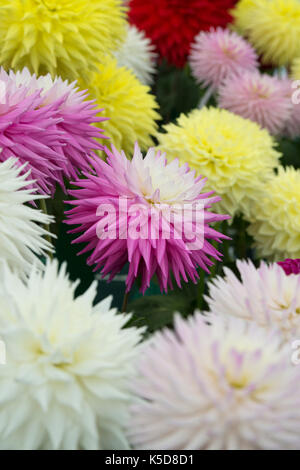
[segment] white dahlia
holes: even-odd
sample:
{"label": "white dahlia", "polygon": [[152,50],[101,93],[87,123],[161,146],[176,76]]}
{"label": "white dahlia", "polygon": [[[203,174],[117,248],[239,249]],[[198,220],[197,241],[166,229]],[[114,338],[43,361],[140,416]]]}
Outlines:
{"label": "white dahlia", "polygon": [[240,279],[228,268],[224,268],[225,277],[216,277],[209,285],[209,295],[206,299],[210,308],[211,312],[226,316],[233,316],[256,322],[258,324],[264,327],[280,329],[285,338],[295,337],[300,337],[300,275],[292,274],[288,277],[282,268],[277,263],[269,264],[261,262],[260,267],[256,268],[250,260],[237,261],[237,268],[240,274]]}
{"label": "white dahlia", "polygon": [[110,308],[111,297],[93,306],[96,293],[96,282],[84,294],[75,298],[76,283],[71,283],[67,277],[65,264],[58,273],[58,263],[48,261],[44,274],[33,269],[26,283],[15,277],[7,267],[3,266],[0,293],[0,336],[6,345],[7,365],[0,367],[0,449],[48,449],[52,450],[67,449],[128,449],[128,444],[124,431],[128,417],[128,407],[131,401],[130,383],[135,373],[134,361],[137,354],[141,331],[134,328],[123,328],[131,316],[120,314]]}
{"label": "white dahlia", "polygon": [[300,415],[300,396],[299,392],[300,368],[291,364],[291,354],[289,346],[282,344],[280,335],[275,332],[270,333],[254,324],[232,317],[225,320],[220,316],[211,316],[210,323],[198,312],[194,317],[186,319],[177,316],[175,323],[175,331],[165,330],[155,335],[150,341],[141,357],[139,368],[140,376],[135,388],[141,400],[132,407],[133,414],[128,433],[135,448],[141,449],[188,450],[212,449],[216,450],[277,449],[299,449]]}
{"label": "white dahlia", "polygon": [[44,197],[34,194],[34,190],[32,186],[33,181],[27,179],[31,172],[24,173],[23,171],[26,165],[18,167],[16,165],[17,159],[11,158],[0,164],[0,260],[5,260],[12,270],[23,276],[30,270],[33,264],[43,266],[37,257],[44,255],[46,251],[52,251],[52,245],[43,237],[51,234],[42,227],[52,222],[52,218],[32,206],[25,204],[31,201],[36,201]]}
{"label": "white dahlia", "polygon": [[134,26],[128,26],[126,39],[122,44],[120,49],[114,53],[119,66],[124,66],[133,71],[137,78],[145,85],[149,85],[152,83],[155,72],[155,67],[157,58],[157,54],[155,51],[155,47],[149,38],[147,38],[144,32],[139,30]]}

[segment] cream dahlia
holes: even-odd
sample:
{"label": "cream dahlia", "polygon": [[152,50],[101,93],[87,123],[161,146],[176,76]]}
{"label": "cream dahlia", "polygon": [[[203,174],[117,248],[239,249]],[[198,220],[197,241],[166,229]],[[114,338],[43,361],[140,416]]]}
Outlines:
{"label": "cream dahlia", "polygon": [[128,407],[132,399],[130,385],[135,373],[134,362],[138,352],[141,331],[134,328],[123,328],[131,316],[118,314],[110,305],[112,299],[108,298],[93,306],[96,293],[96,282],[82,295],[75,299],[75,289],[78,283],[71,283],[66,274],[65,264],[58,272],[58,262],[48,262],[43,275],[33,268],[25,284],[4,266],[1,274],[2,278],[0,289],[0,336],[7,347],[7,364],[0,368],[0,395],[1,399],[0,422],[0,449],[66,450],[87,449],[128,449],[128,443],[124,432],[129,416]]}

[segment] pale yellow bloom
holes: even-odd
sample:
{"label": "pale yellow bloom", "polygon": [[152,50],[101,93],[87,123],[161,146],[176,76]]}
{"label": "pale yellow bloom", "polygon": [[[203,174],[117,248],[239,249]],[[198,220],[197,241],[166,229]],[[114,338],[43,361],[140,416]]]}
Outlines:
{"label": "pale yellow bloom", "polygon": [[207,186],[221,196],[220,210],[228,213],[232,216],[238,212],[249,213],[252,204],[259,196],[260,192],[268,178],[272,177],[274,168],[277,167],[280,154],[276,149],[275,141],[267,131],[262,129],[254,122],[247,120],[228,111],[214,108],[204,108],[200,110],[194,110],[188,115],[181,114],[176,124],[169,124],[165,126],[166,133],[158,133],[159,148],[167,153],[170,158],[178,158],[182,162],[186,162],[198,173],[208,178]]}

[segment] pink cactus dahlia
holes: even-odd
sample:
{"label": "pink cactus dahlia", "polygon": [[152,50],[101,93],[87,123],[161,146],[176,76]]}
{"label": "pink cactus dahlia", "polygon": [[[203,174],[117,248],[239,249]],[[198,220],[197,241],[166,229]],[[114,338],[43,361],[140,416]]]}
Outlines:
{"label": "pink cactus dahlia", "polygon": [[282,134],[284,128],[292,113],[292,104],[288,87],[287,81],[282,79],[257,72],[246,72],[240,75],[228,77],[219,88],[219,106],[234,113],[258,123],[262,127],[267,129],[271,134],[276,135]]}
{"label": "pink cactus dahlia", "polygon": [[257,55],[250,44],[237,34],[226,29],[219,28],[213,29],[209,32],[200,32],[196,37],[194,42],[191,47],[191,51],[189,60],[194,77],[200,83],[205,86],[212,86],[215,91],[223,80],[230,75],[246,71],[253,71],[257,69],[258,65]]}
{"label": "pink cactus dahlia", "polygon": [[88,156],[92,155],[94,150],[104,148],[94,138],[104,138],[102,131],[91,125],[91,123],[106,119],[95,117],[99,110],[95,109],[92,101],[83,101],[86,96],[85,91],[77,91],[74,83],[63,82],[60,78],[53,80],[48,76],[38,78],[26,69],[15,74],[11,71],[8,73],[1,69],[0,74],[0,146],[2,150],[0,154],[0,162],[12,156],[18,157],[20,166],[27,162],[31,171],[31,178],[35,180],[36,190],[41,193],[53,193],[57,182],[63,185],[63,176],[75,178],[79,170],[88,169]]}
{"label": "pink cactus dahlia", "polygon": [[95,265],[95,271],[101,269],[103,277],[109,274],[111,280],[129,261],[129,271],[126,283],[128,292],[137,277],[141,279],[141,292],[145,292],[153,275],[157,275],[161,290],[167,291],[168,287],[172,288],[172,273],[176,283],[180,286],[182,277],[187,283],[188,277],[195,283],[198,277],[197,268],[208,269],[213,263],[209,256],[221,260],[221,254],[207,241],[211,239],[220,242],[225,236],[208,226],[212,222],[228,219],[227,215],[218,215],[207,211],[213,203],[219,201],[220,197],[211,197],[212,193],[201,193],[206,180],[201,177],[195,177],[195,172],[190,170],[187,164],[180,167],[178,160],[168,163],[164,156],[152,149],[148,151],[144,159],[136,143],[133,159],[129,161],[123,152],[119,152],[113,147],[111,152],[106,148],[107,162],[90,160],[94,168],[93,174],[85,172],[86,179],[79,179],[74,183],[80,188],[69,192],[76,199],[68,202],[76,207],[68,211],[66,223],[79,226],[70,233],[82,233],[73,243],[88,243],[81,253],[92,251],[87,261],[89,265]]}

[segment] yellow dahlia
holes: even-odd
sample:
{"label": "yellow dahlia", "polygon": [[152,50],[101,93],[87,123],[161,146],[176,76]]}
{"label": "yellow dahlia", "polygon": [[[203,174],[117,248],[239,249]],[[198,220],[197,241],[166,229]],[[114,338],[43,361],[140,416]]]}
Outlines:
{"label": "yellow dahlia", "polygon": [[160,150],[167,151],[171,158],[179,158],[182,162],[186,162],[199,173],[208,178],[207,186],[223,198],[218,209],[233,215],[239,212],[249,213],[252,202],[258,197],[267,179],[271,177],[281,155],[276,149],[276,142],[267,131],[259,127],[256,123],[252,122],[223,109],[211,108],[204,108],[200,110],[194,110],[188,115],[181,114],[176,124],[169,124],[164,127],[166,133],[158,133],[159,145]]}
{"label": "yellow dahlia", "polygon": [[138,141],[140,146],[144,150],[154,144],[151,136],[155,134],[157,130],[157,125],[155,121],[160,119],[160,115],[157,112],[158,105],[148,86],[141,84],[132,71],[124,67],[118,67],[116,59],[107,56],[101,64],[98,64],[98,71],[91,73],[91,79],[88,85],[82,83],[83,88],[88,86],[91,94],[103,110],[104,115],[110,119],[98,125],[103,129],[116,147],[129,153],[133,152],[135,141]]}
{"label": "yellow dahlia", "polygon": [[237,29],[246,35],[252,44],[263,57],[264,62],[273,64],[279,66],[290,64],[295,57],[299,56],[300,30],[300,4],[299,0],[240,0],[236,7],[232,12]]}
{"label": "yellow dahlia", "polygon": [[249,228],[249,232],[254,238],[258,253],[264,257],[277,260],[282,260],[286,258],[300,258],[300,170],[297,170],[292,167],[284,168],[280,167],[277,175],[268,181],[265,187],[263,195],[260,200],[258,200],[253,209],[252,223]]}
{"label": "yellow dahlia", "polygon": [[21,69],[25,66],[37,74],[45,74],[49,72],[53,75],[59,75],[68,79],[75,79],[95,66],[95,61],[99,61],[107,52],[116,49],[125,36],[126,32],[126,10],[121,0],[0,0],[0,63],[7,69],[12,68],[16,70]]}

